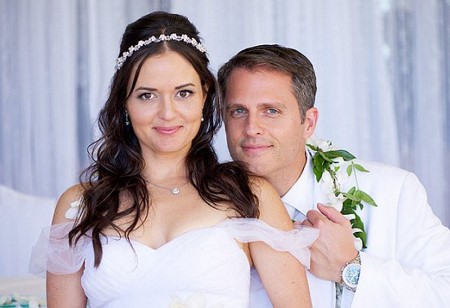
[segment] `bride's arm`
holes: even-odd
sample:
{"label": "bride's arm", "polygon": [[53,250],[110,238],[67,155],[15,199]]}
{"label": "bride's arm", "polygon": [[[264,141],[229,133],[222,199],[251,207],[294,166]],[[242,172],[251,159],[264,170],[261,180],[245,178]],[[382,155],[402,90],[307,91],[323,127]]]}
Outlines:
{"label": "bride's arm", "polygon": [[[72,274],[53,274],[47,271],[47,277],[46,282],[47,286],[47,305],[49,308],[58,307],[86,307],[86,297],[81,285],[81,277],[84,266],[79,271]],[[79,199],[81,195],[81,188],[77,185],[67,190],[60,198],[57,204],[53,218],[52,225],[63,223],[70,221],[65,216],[66,211],[70,208],[70,204],[74,201]]]}
{"label": "bride's arm", "polygon": [[[304,267],[299,261],[290,254],[286,252],[278,252],[261,242],[254,242],[250,244],[250,252],[253,263],[261,278],[261,280],[274,307],[311,307],[311,302],[309,290]],[[290,218],[279,196],[273,187],[266,180],[254,179],[254,192],[259,198],[260,219],[274,227],[283,230],[291,230],[293,226]]]}

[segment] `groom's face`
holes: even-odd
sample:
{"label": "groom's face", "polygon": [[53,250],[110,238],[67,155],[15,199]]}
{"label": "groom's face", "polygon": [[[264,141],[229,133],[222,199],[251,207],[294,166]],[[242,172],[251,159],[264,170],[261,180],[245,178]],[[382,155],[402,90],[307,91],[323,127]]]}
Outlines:
{"label": "groom's face", "polygon": [[246,162],[249,166],[251,171],[271,181],[285,178],[290,180],[294,176],[298,178],[305,159],[305,139],[310,136],[305,134],[307,121],[302,123],[298,104],[292,90],[291,77],[286,74],[267,69],[249,70],[238,68],[233,70],[230,76],[225,96],[225,125],[227,137],[228,148],[233,159]]}

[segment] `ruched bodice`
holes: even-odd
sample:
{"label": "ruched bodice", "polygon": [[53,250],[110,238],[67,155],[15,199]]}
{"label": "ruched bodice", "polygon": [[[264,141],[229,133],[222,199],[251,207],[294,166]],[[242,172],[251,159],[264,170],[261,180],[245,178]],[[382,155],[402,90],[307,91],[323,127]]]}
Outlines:
{"label": "ruched bodice", "polygon": [[87,249],[86,253],[85,268],[82,278],[83,287],[92,307],[100,307],[105,304],[109,307],[135,307],[140,304],[147,303],[154,307],[168,307],[172,301],[186,302],[189,296],[195,295],[190,300],[200,300],[202,296],[209,305],[223,304],[227,307],[247,307],[249,280],[249,264],[246,256],[237,244],[235,240],[228,235],[225,229],[212,227],[190,231],[176,238],[157,249],[153,249],[136,241],[132,242],[134,252],[125,238],[107,238],[103,246],[104,256],[100,265],[96,270],[93,266],[94,258],[92,246]]}
{"label": "ruched bodice", "polygon": [[[285,232],[275,229],[256,219],[229,219],[215,226],[191,230],[175,238],[157,249],[153,249],[136,241],[131,241],[131,246],[124,237],[102,237],[103,256],[99,267],[94,268],[94,253],[90,240],[84,240],[76,247],[68,247],[67,240],[63,240],[65,248],[57,247],[53,244],[48,245],[47,257],[71,248],[75,255],[68,263],[66,270],[62,269],[61,264],[53,264],[47,260],[45,264],[39,266],[40,252],[37,246],[34,250],[32,264],[35,268],[34,273],[39,267],[51,271],[53,266],[57,266],[59,274],[77,271],[84,263],[84,271],[82,277],[82,285],[91,307],[248,307],[250,287],[250,269],[247,257],[236,241],[244,242],[263,241],[277,250],[288,251],[304,264],[309,266],[309,251],[307,247],[314,241],[318,234],[317,230],[307,228]],[[71,225],[65,227],[58,226],[51,228],[50,239],[56,234],[67,233]],[[55,237],[61,239],[61,234]]]}

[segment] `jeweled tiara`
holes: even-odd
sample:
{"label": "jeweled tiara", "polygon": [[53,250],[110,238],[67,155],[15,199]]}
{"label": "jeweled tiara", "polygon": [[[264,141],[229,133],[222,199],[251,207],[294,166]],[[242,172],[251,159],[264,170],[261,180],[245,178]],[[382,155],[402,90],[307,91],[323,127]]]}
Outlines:
{"label": "jeweled tiara", "polygon": [[190,44],[203,53],[206,53],[206,48],[199,42],[195,38],[191,38],[184,34],[180,35],[180,36],[175,33],[169,35],[161,34],[157,39],[154,35],[148,39],[144,41],[139,41],[136,45],[129,47],[128,51],[123,52],[121,57],[116,58],[116,70],[119,70],[128,57],[131,57],[132,54],[143,46],[148,45],[152,43],[157,43],[163,41],[173,41],[171,40],[181,41]]}

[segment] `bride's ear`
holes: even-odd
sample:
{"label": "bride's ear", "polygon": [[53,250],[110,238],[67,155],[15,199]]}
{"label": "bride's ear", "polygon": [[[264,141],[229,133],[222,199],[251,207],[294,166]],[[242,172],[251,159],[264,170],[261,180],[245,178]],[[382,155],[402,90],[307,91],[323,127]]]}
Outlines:
{"label": "bride's ear", "polygon": [[306,111],[304,121],[305,127],[304,125],[303,138],[307,139],[312,136],[315,130],[317,124],[318,118],[318,109],[314,107],[312,107]]}
{"label": "bride's ear", "polygon": [[209,89],[209,85],[207,84],[202,84],[203,94],[204,96],[203,101],[203,105],[205,104],[207,95]]}

